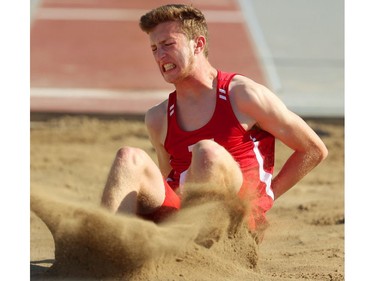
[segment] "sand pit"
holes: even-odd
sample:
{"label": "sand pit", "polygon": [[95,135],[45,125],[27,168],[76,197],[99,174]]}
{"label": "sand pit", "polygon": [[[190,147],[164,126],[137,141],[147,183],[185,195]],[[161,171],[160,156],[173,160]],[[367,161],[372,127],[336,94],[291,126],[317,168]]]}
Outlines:
{"label": "sand pit", "polygon": [[[344,138],[344,128],[342,120],[310,120],[309,124],[321,135],[330,152],[327,160],[295,187],[277,201],[268,214],[270,225],[261,244],[257,246],[252,235],[246,231],[242,219],[245,209],[233,207],[241,204],[232,197],[220,196],[215,200],[203,200],[201,204],[195,204],[192,198],[187,198],[183,210],[160,225],[133,217],[110,214],[99,207],[101,193],[114,156],[118,148],[124,144],[144,148],[156,162],[155,154],[149,142],[142,122],[137,120],[117,119],[103,119],[77,116],[73,117],[61,117],[47,121],[31,123],[31,208],[30,255],[31,280],[257,280],[344,280]],[[289,151],[279,142],[277,146],[276,170]]]}

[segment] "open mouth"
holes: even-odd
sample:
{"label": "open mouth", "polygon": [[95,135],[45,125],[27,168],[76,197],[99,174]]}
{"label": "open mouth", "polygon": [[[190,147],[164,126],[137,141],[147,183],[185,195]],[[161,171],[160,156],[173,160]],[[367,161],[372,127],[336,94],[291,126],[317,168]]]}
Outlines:
{"label": "open mouth", "polygon": [[171,70],[177,67],[176,66],[176,65],[172,63],[166,63],[168,64],[164,64],[163,67],[164,72],[170,71]]}

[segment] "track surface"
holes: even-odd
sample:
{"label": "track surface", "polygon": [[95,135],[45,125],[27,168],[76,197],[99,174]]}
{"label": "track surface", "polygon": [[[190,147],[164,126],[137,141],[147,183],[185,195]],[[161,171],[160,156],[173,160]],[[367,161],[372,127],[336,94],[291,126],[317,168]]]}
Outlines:
{"label": "track surface", "polygon": [[[168,1],[109,0],[105,1],[83,0],[61,1],[44,0],[35,11],[31,29],[30,48],[31,112],[88,113],[121,114],[142,114],[151,106],[163,100],[173,88],[163,80],[154,62],[146,34],[142,32],[138,26],[139,18],[149,10]],[[246,27],[244,16],[236,0],[201,0],[191,2],[205,13],[208,22],[210,35],[210,61],[216,68],[228,71],[234,71],[248,76],[260,83],[267,84],[253,41]]]}

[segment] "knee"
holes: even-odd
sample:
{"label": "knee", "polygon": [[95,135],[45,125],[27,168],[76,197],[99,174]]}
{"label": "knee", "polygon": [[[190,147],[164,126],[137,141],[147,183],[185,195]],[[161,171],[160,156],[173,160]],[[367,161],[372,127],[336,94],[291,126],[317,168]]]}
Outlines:
{"label": "knee", "polygon": [[127,165],[127,166],[131,165],[136,166],[141,166],[145,163],[147,155],[146,154],[142,149],[131,147],[125,146],[120,148],[117,152],[116,157],[117,162],[118,162],[122,165]]}
{"label": "knee", "polygon": [[225,148],[212,140],[202,140],[193,147],[192,161],[186,177],[186,181],[195,182],[198,180],[201,182],[208,182],[217,184],[217,186],[224,186],[236,191],[238,191],[242,181],[242,173],[238,164]]}
{"label": "knee", "polygon": [[202,140],[200,141],[194,145],[193,150],[192,152],[193,156],[197,157],[205,161],[206,162],[216,162],[219,158],[220,160],[220,155],[222,155],[222,150],[223,152],[224,148],[215,142],[211,140]]}

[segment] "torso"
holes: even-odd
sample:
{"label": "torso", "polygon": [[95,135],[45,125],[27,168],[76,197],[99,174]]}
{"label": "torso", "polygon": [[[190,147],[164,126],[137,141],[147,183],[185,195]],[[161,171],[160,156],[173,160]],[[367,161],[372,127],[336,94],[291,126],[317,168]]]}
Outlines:
{"label": "torso", "polygon": [[178,97],[176,92],[170,94],[169,99],[162,103],[158,108],[158,112],[163,116],[163,123],[155,122],[159,129],[158,137],[164,146],[163,151],[169,155],[169,162],[173,170],[169,176],[170,186],[174,189],[178,187],[180,174],[188,169],[191,159],[191,146],[203,139],[212,139],[228,150],[228,151],[239,164],[244,176],[245,182],[249,189],[259,191],[260,197],[265,198],[266,204],[269,208],[272,201],[269,196],[270,184],[269,180],[272,176],[274,164],[274,148],[275,140],[273,136],[266,132],[254,126],[254,120],[239,111],[230,98],[229,85],[236,73],[227,73],[219,71],[217,79],[217,86],[211,100],[205,100],[210,106],[202,107],[196,106],[195,109],[191,109],[181,114],[177,101]]}
{"label": "torso", "polygon": [[[199,108],[198,106],[196,111],[185,111],[185,116],[180,118],[180,112],[181,107],[178,107],[178,96],[175,92],[170,94],[167,111],[167,129],[164,146],[171,157],[170,162],[173,169],[179,174],[184,171],[189,167],[191,159],[191,148],[194,144],[203,139],[212,139],[227,149],[244,170],[250,169],[252,165],[252,160],[249,156],[246,151],[250,151],[253,147],[252,134],[252,130],[246,130],[247,124],[240,123],[233,109],[230,101],[228,87],[230,82],[236,73],[226,73],[219,71],[217,79],[217,87],[214,95],[207,108]],[[194,119],[189,123],[189,115]],[[183,122],[183,127],[181,124],[181,119]]]}

